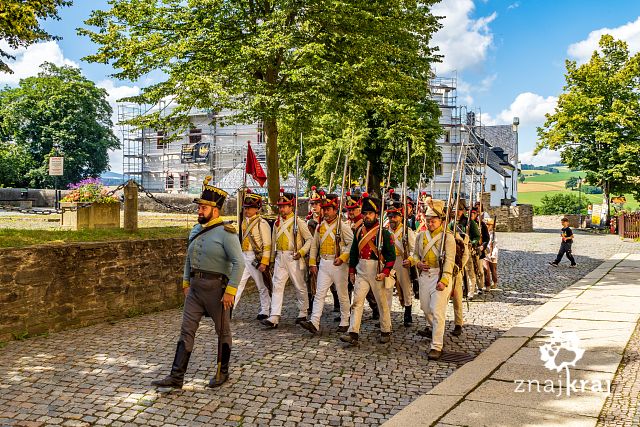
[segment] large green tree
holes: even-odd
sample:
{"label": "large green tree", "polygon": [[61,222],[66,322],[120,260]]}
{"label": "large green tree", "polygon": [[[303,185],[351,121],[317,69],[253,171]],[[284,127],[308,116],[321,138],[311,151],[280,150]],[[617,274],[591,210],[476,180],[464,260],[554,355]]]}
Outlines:
{"label": "large green tree", "polygon": [[[16,155],[26,152],[29,157],[27,163],[30,167],[19,182],[6,183],[6,185],[49,187],[55,183],[48,175],[48,158],[55,154],[55,146],[65,158],[64,176],[58,179],[59,184],[64,185],[78,181],[83,178],[98,175],[108,169],[108,150],[118,148],[119,142],[112,130],[111,114],[112,110],[107,100],[107,92],[82,76],[79,69],[65,66],[59,67],[46,62],[37,76],[22,79],[18,87],[12,88],[6,87],[0,91],[0,143],[4,143],[0,147],[19,147]],[[4,183],[4,175],[0,175],[0,183]]]}
{"label": "large green tree", "polygon": [[431,65],[437,58],[429,43],[439,24],[428,8],[438,0],[415,1],[399,0],[247,0],[165,0],[161,2],[149,0],[111,0],[109,11],[95,11],[85,23],[97,29],[79,29],[80,33],[88,36],[101,47],[88,60],[112,64],[118,71],[114,77],[136,80],[153,71],[161,70],[165,78],[129,100],[154,104],[167,96],[181,106],[168,115],[152,114],[136,121],[140,125],[164,128],[187,126],[186,113],[193,107],[215,110],[229,109],[239,112],[227,119],[238,122],[263,121],[266,140],[269,196],[272,202],[277,198],[279,182],[278,136],[282,125],[287,122],[297,129],[309,129],[327,111],[339,119],[377,108],[412,108],[416,100],[427,96]]}
{"label": "large green tree", "polygon": [[[40,20],[50,18],[59,19],[58,8],[71,5],[73,1],[67,0],[3,0],[0,3],[0,40],[6,41],[11,48],[15,49],[26,46],[40,41],[55,40],[58,38],[49,34],[40,27]],[[11,73],[13,72],[5,61],[7,59],[15,59],[11,53],[4,50],[0,49],[0,72]]]}
{"label": "large green tree", "polygon": [[545,148],[562,150],[561,156],[564,164],[586,172],[586,181],[603,189],[606,195],[633,192],[640,197],[640,109],[640,54],[630,55],[626,42],[614,40],[611,35],[603,35],[599,42],[599,50],[594,52],[589,62],[579,65],[574,61],[566,61],[566,84],[553,114],[548,114],[545,125],[538,129],[539,140],[536,151]]}

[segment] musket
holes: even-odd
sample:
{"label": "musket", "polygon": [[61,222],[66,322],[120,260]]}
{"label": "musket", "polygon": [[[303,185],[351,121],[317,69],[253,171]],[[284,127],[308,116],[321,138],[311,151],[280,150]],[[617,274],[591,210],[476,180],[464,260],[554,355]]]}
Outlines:
{"label": "musket", "polygon": [[299,163],[302,150],[303,135],[301,132],[300,143],[300,152],[296,156],[296,166],[295,189],[295,206],[294,211],[293,234],[293,239],[294,253],[298,253],[298,244],[297,240],[298,232],[298,219],[299,205],[298,201],[299,189],[299,181],[300,167]]}
{"label": "musket", "polygon": [[338,166],[340,162],[342,148],[341,146],[339,153],[336,163],[336,166],[334,170],[331,174],[330,176],[330,180],[328,189],[328,193],[330,193],[332,192],[335,174],[337,173]]}
{"label": "musket", "polygon": [[422,194],[424,178],[425,175],[426,161],[427,156],[425,152],[425,154],[423,162],[423,167],[420,176],[419,185],[418,183],[417,204],[417,208],[419,211],[422,210],[424,214],[424,206],[421,206]]}
{"label": "musket", "polygon": [[336,233],[335,246],[335,255],[337,259],[340,255],[341,232],[342,218],[342,212],[344,200],[345,181],[347,173],[348,162],[351,152],[351,145],[350,145],[348,154],[345,157],[343,173],[341,191],[339,203],[339,207],[337,217]]}
{"label": "musket", "polygon": [[[384,188],[381,192],[381,208],[379,218],[378,243],[377,241],[378,257],[378,275],[382,272],[383,268],[382,261],[383,235],[383,229],[385,209],[385,193]],[[389,186],[393,159],[391,159],[389,165],[388,177],[387,180],[386,185]]]}
{"label": "musket", "polygon": [[364,191],[365,193],[368,192],[368,184],[371,162],[369,161],[367,161],[367,166],[365,179],[364,186]]}
{"label": "musket", "polygon": [[[452,173],[450,184],[449,192],[447,200],[447,212],[445,218],[445,223],[443,227],[443,236],[440,243],[440,257],[439,259],[440,275],[442,275],[443,271],[445,255],[445,235],[447,226],[448,226],[451,215],[451,211],[453,210],[453,206],[451,206],[451,203],[453,195],[454,184],[456,175],[461,166],[463,147],[461,147],[460,151],[456,165],[456,169]],[[455,207],[457,213],[457,203]],[[455,235],[455,227],[454,229],[454,237]]]}
{"label": "musket", "polygon": [[406,259],[408,252],[408,230],[407,226],[408,224],[408,220],[407,185],[407,180],[409,161],[410,161],[409,146],[407,142],[407,160],[404,166],[403,183],[402,193],[403,199],[403,234],[402,238],[403,252],[404,259]]}

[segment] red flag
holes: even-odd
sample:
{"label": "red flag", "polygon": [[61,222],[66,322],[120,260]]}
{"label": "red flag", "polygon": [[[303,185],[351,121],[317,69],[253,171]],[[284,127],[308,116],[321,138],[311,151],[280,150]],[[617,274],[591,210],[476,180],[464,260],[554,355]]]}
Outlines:
{"label": "red flag", "polygon": [[260,186],[264,186],[264,183],[267,181],[267,177],[255,154],[252,149],[249,140],[248,143],[248,147],[246,163],[246,173],[252,176],[254,180],[258,182]]}

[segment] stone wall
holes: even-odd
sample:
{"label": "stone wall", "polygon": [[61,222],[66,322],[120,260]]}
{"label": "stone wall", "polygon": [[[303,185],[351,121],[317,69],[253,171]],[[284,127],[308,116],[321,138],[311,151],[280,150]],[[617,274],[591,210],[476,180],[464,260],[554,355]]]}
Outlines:
{"label": "stone wall", "polygon": [[178,307],[182,302],[181,278],[187,239],[158,239],[152,240],[65,244],[0,249],[0,341],[10,340],[13,336],[27,333],[31,335],[84,326],[142,313]]}
{"label": "stone wall", "polygon": [[[27,189],[27,200],[32,200],[33,202],[32,207],[52,207],[55,202],[55,190],[39,189]],[[19,188],[0,188],[0,200],[21,200],[21,192],[25,189]],[[68,190],[61,190],[62,198],[70,191]]]}
{"label": "stone wall", "polygon": [[505,232],[533,232],[533,205],[518,205],[516,206],[511,206],[491,207],[487,210],[492,218],[496,218],[496,231]]}

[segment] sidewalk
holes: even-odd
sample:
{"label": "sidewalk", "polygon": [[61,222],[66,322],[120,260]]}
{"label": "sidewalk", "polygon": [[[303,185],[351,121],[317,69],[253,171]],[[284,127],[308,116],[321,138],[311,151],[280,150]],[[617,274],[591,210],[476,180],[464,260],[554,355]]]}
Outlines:
{"label": "sidewalk", "polygon": [[[575,284],[561,292],[503,335],[472,362],[466,364],[429,392],[412,403],[387,422],[386,426],[570,426],[595,426],[625,349],[640,317],[640,254],[624,254],[615,255]],[[547,363],[548,369],[541,357],[541,345],[546,352],[560,349]],[[570,345],[571,332],[579,339]],[[570,338],[561,345],[559,340]]]}

